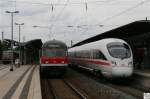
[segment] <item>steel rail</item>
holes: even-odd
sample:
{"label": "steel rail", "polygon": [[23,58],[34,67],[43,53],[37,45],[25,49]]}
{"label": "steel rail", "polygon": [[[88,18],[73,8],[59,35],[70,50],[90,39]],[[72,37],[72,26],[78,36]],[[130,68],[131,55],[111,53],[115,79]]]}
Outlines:
{"label": "steel rail", "polygon": [[63,78],[64,83],[70,88],[82,99],[87,99],[87,96],[85,96],[77,89],[69,82],[64,79]]}
{"label": "steel rail", "polygon": [[48,80],[48,84],[50,88],[50,90],[54,99],[59,99],[57,95],[56,96],[56,92],[51,83],[51,80]]}

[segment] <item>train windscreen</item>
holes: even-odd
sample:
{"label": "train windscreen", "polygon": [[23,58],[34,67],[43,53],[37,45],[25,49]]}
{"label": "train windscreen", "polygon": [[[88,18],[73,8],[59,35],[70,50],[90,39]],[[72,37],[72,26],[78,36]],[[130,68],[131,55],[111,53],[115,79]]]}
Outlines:
{"label": "train windscreen", "polygon": [[117,58],[122,58],[120,59],[129,58],[131,56],[130,49],[128,45],[123,43],[112,43],[108,44],[107,48],[108,46],[108,50],[111,56]]}
{"label": "train windscreen", "polygon": [[42,51],[43,56],[52,57],[65,57],[66,55],[66,51],[64,50],[53,50],[47,49]]}

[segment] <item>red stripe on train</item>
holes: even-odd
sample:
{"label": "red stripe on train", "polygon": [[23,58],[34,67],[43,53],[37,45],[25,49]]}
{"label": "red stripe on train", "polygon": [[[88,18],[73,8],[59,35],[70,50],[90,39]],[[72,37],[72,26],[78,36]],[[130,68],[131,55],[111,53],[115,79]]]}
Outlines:
{"label": "red stripe on train", "polygon": [[99,60],[87,59],[75,58],[70,58],[79,62],[83,62],[96,64],[105,65],[110,66],[110,63],[103,61]]}

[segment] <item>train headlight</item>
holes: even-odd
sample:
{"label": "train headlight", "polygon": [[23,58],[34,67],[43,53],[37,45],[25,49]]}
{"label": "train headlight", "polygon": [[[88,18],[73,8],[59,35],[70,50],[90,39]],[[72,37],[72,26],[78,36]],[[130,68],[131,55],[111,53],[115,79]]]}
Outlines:
{"label": "train headlight", "polygon": [[60,62],[63,63],[64,63],[64,61]]}
{"label": "train headlight", "polygon": [[48,61],[45,61],[46,64],[48,64]]}
{"label": "train headlight", "polygon": [[133,65],[132,61],[131,63],[130,61],[128,64],[128,67],[132,67]]}
{"label": "train headlight", "polygon": [[113,61],[111,61],[112,65],[115,66],[117,65],[117,63]]}

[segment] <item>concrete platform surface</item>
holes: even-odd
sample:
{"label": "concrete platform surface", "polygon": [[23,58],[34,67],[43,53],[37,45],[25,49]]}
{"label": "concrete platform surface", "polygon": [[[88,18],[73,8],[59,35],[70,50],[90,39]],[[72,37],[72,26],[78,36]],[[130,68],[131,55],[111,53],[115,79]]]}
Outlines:
{"label": "concrete platform surface", "polygon": [[14,71],[9,71],[10,67],[9,69],[8,67],[1,70],[0,71],[0,99],[42,99],[41,92],[40,78],[39,73],[39,67],[37,66],[25,65],[18,68],[15,68]]}

